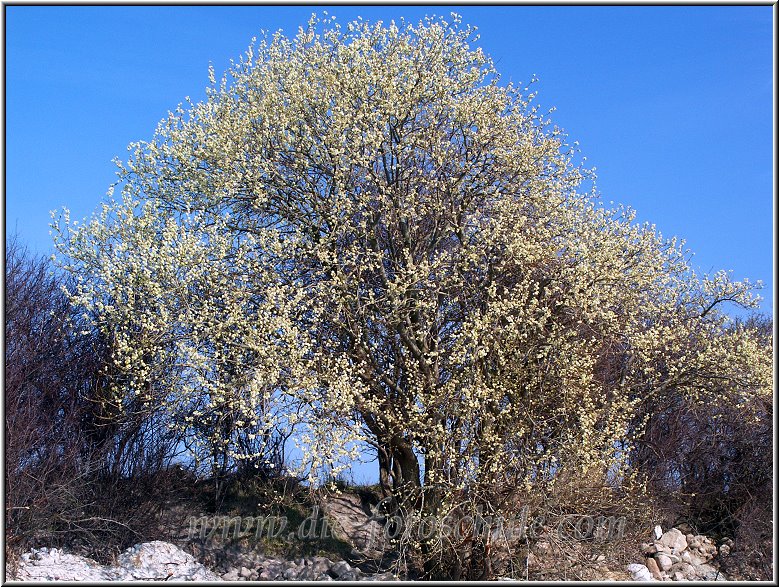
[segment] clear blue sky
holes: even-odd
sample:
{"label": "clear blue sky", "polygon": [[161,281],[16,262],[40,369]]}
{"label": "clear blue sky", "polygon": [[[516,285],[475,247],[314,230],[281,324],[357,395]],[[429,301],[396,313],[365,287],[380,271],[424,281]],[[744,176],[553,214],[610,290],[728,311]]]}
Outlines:
{"label": "clear blue sky", "polygon": [[49,252],[49,211],[67,205],[78,219],[94,211],[113,178],[112,157],[125,155],[128,142],[150,138],[158,121],[187,96],[203,98],[210,61],[219,75],[261,29],[282,29],[292,36],[313,12],[325,9],[343,23],[359,15],[370,20],[417,19],[426,14],[462,13],[464,22],[479,26],[482,47],[494,58],[505,80],[528,81],[534,73],[540,78],[538,102],[545,108],[557,106],[553,120],[579,142],[591,165],[597,166],[602,200],[625,203],[639,210],[639,219],[654,222],[664,235],[685,237],[700,270],[733,269],[734,277],[765,281],[763,310],[772,313],[772,7],[664,7],[402,6],[90,7],[6,6],[6,230],[19,232],[35,251]]}

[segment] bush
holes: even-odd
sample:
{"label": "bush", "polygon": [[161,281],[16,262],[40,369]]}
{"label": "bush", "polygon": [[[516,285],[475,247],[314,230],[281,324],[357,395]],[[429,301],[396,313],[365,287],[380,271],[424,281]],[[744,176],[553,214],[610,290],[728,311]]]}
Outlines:
{"label": "bush", "polygon": [[[666,524],[687,523],[699,533],[721,538],[728,537],[735,538],[735,551],[758,553],[766,565],[772,558],[770,552],[765,552],[765,541],[772,536],[773,422],[772,397],[763,395],[744,397],[736,402],[725,392],[716,402],[694,403],[677,394],[669,397],[663,403],[647,402],[643,408],[649,415],[645,433],[638,439],[633,465],[647,476],[649,491],[666,516]],[[745,329],[760,343],[769,358],[772,351],[772,319],[761,315],[753,315],[745,321],[736,320],[730,330]],[[772,574],[766,566],[766,578]]]}
{"label": "bush", "polygon": [[137,410],[121,415],[110,413],[100,399],[106,389],[106,357],[111,345],[81,322],[61,290],[61,281],[45,259],[34,256],[14,236],[6,246],[5,366],[6,490],[6,537],[9,551],[36,546],[79,545],[88,553],[100,559],[154,533],[154,517],[170,484],[159,484],[169,467],[178,442],[155,414]]}

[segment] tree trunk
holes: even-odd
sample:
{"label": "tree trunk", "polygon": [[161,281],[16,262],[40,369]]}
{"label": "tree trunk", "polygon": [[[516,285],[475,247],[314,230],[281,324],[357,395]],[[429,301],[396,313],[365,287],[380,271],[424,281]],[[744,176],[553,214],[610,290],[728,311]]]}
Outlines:
{"label": "tree trunk", "polygon": [[421,487],[420,467],[416,454],[414,453],[410,442],[406,438],[395,437],[392,441],[392,445],[391,449],[394,468],[397,474],[395,478],[395,489],[402,492],[411,491]]}
{"label": "tree trunk", "polygon": [[384,498],[393,494],[393,482],[391,458],[383,446],[378,448],[379,477],[380,485]]}

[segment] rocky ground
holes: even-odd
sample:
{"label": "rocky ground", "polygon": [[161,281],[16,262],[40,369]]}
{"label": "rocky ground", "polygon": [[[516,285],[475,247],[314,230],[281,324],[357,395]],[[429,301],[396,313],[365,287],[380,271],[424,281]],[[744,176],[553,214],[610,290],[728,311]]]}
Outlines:
{"label": "rocky ground", "polygon": [[[137,544],[121,553],[113,565],[102,565],[86,557],[53,548],[34,549],[20,556],[14,568],[6,566],[6,580],[33,581],[66,580],[102,581],[130,580],[201,581],[350,581],[399,580],[389,569],[389,561],[383,558],[382,528],[370,515],[370,509],[357,494],[332,495],[320,504],[333,533],[331,550],[294,556],[288,550],[281,554],[268,543],[224,540],[218,534],[207,540],[194,536],[181,525],[171,531],[169,541],[156,541]],[[659,526],[654,529],[654,540],[628,550],[636,553],[631,563],[618,562],[606,554],[598,554],[579,542],[557,542],[551,527],[524,558],[526,571],[533,570],[529,575],[522,571],[515,576],[520,579],[573,579],[619,581],[720,581],[753,577],[729,576],[722,569],[733,547],[733,540],[725,539],[718,544],[709,537],[687,533],[676,527],[664,532]],[[335,553],[332,544],[346,549]]]}
{"label": "rocky ground", "polygon": [[35,549],[22,555],[14,572],[7,572],[6,580],[37,581],[103,581],[126,580],[171,580],[176,581],[191,580],[216,581],[221,578],[198,562],[190,555],[174,545],[159,540],[134,546],[121,553],[115,566],[105,566],[85,557],[67,553],[55,548],[47,548]]}
{"label": "rocky ground", "polygon": [[728,557],[734,541],[727,539],[718,547],[711,538],[701,535],[685,534],[675,527],[665,532],[658,526],[655,530],[655,540],[642,545],[641,550],[646,556],[644,564],[636,563],[629,565],[628,569],[634,580],[642,581],[661,580],[688,581],[695,580],[724,581],[728,580],[727,575],[721,571],[719,561],[715,559]]}
{"label": "rocky ground", "polygon": [[[74,580],[85,581],[150,580],[181,581],[352,581],[399,580],[390,572],[366,573],[358,567],[342,560],[335,561],[323,556],[302,557],[293,561],[264,555],[256,551],[243,552],[235,548],[228,549],[213,568],[207,568],[194,557],[177,546],[162,540],[134,545],[122,553],[114,566],[101,565],[93,560],[52,548],[35,549],[22,555],[15,571],[7,573],[7,580],[30,581]],[[629,564],[626,569],[629,575],[623,577],[611,570],[600,560],[593,562],[601,568],[598,579],[614,581],[621,578],[638,581],[724,581],[730,579],[719,568],[716,558],[729,553],[733,541],[725,540],[719,547],[710,539],[702,535],[683,534],[679,529],[673,528],[664,533],[657,529],[657,540],[641,545],[646,557],[645,562]]]}
{"label": "rocky ground", "polygon": [[173,544],[160,541],[137,544],[123,552],[119,557],[116,565],[105,566],[85,557],[66,553],[54,548],[34,549],[22,556],[15,571],[7,573],[7,580],[28,581],[123,581],[146,580],[179,581],[277,581],[282,580],[305,581],[333,581],[396,580],[395,576],[390,573],[366,574],[344,561],[332,561],[325,557],[313,557],[296,560],[282,560],[251,553],[241,558],[236,566],[227,567],[222,565],[212,570],[205,567],[192,556]]}

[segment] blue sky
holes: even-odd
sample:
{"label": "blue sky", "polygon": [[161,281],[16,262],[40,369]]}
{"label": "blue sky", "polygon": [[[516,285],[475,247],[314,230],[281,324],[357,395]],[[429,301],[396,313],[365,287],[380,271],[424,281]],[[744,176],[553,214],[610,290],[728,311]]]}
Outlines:
{"label": "blue sky", "polygon": [[602,200],[627,204],[638,210],[639,220],[653,222],[664,235],[685,237],[700,271],[732,269],[734,277],[765,281],[763,310],[771,314],[773,170],[772,165],[772,7],[462,6],[272,6],[209,7],[115,6],[6,6],[6,230],[18,232],[36,252],[50,252],[49,211],[67,205],[76,219],[92,213],[114,177],[113,156],[124,157],[128,142],[150,138],[158,121],[187,96],[203,98],[209,62],[219,75],[261,29],[293,35],[314,11],[326,10],[343,24],[359,15],[368,20],[418,19],[426,14],[461,13],[465,22],[479,27],[482,48],[493,57],[505,80],[525,82],[537,74],[538,103],[544,108],[557,107],[552,120],[580,143],[590,165],[596,166]]}

